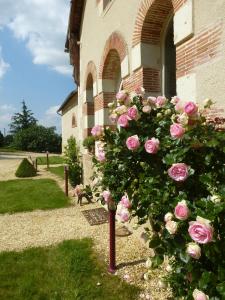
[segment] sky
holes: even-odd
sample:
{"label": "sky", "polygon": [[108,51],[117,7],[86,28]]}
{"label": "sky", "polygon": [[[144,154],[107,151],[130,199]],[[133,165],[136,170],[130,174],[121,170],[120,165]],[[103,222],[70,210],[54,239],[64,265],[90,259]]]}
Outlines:
{"label": "sky", "polygon": [[71,91],[75,89],[75,85],[72,76],[72,68],[69,63],[69,55],[64,50],[70,5],[70,0],[0,0],[0,131],[9,130],[8,126],[14,113],[21,111],[21,103],[23,99],[28,107],[34,114],[39,123],[45,126],[56,126],[59,133],[61,130],[61,122],[60,118],[56,113],[57,109]]}

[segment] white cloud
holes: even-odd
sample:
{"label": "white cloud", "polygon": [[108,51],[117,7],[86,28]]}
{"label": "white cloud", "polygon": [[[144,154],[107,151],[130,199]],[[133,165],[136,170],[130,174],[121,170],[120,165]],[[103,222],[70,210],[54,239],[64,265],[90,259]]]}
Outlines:
{"label": "white cloud", "polygon": [[44,118],[39,121],[40,124],[47,127],[55,126],[56,127],[58,132],[62,131],[61,130],[61,119],[59,115],[57,114],[57,110],[58,110],[60,106],[58,105],[54,106],[52,106],[47,109],[45,113]]}
{"label": "white cloud", "polygon": [[4,76],[10,66],[9,64],[5,62],[2,56],[2,49],[0,45],[0,79]]}
{"label": "white cloud", "polygon": [[0,104],[0,130],[3,131],[3,127],[4,128],[8,129],[8,126],[11,121],[11,118],[15,111],[15,109],[12,105],[4,104]]}
{"label": "white cloud", "polygon": [[64,47],[66,35],[70,2],[69,0],[22,0],[18,1],[12,0],[0,0],[1,13],[0,16],[0,28],[7,27],[13,32],[16,38],[24,41],[32,55],[34,64],[42,64],[47,65],[52,69],[62,74],[72,74],[72,68],[69,64],[69,59],[68,54],[64,53]]}

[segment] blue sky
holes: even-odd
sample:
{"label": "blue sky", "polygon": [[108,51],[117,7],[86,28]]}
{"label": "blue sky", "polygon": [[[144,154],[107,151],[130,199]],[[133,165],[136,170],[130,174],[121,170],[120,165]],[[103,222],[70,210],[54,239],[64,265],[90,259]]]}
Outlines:
{"label": "blue sky", "polygon": [[[35,116],[42,125],[49,126],[57,126],[58,131],[60,131],[60,119],[56,113],[57,107],[63,102],[66,97],[75,87],[72,76],[72,68],[69,64],[69,59],[68,54],[63,53],[68,19],[69,7],[69,1],[61,0],[21,0],[17,2],[10,0],[0,0],[0,9],[1,13],[0,20],[0,130],[3,131],[7,126],[13,113],[20,111],[21,107],[21,101],[24,99],[29,109],[33,111]],[[11,11],[7,8],[11,6]]]}

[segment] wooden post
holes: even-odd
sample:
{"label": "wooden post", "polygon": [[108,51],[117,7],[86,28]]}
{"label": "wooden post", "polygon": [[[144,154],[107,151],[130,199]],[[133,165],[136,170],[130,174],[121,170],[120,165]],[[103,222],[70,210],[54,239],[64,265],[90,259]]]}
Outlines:
{"label": "wooden post", "polygon": [[49,169],[49,152],[47,150],[46,155],[47,165],[47,169]]}
{"label": "wooden post", "polygon": [[69,169],[68,165],[64,165],[64,174],[65,188],[65,194],[68,198],[68,173]]}
{"label": "wooden post", "polygon": [[114,273],[116,272],[116,255],[115,238],[115,217],[116,211],[111,209],[109,209],[109,224],[110,236],[109,243],[110,251],[109,256],[110,254],[109,261],[109,267],[108,271],[113,274]]}

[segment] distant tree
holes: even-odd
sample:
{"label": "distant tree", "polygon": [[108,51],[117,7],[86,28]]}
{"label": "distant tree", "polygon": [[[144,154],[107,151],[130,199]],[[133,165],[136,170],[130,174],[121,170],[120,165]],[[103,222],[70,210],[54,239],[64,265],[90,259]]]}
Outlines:
{"label": "distant tree", "polygon": [[1,148],[4,144],[4,137],[1,131],[0,132],[0,146]]}
{"label": "distant tree", "polygon": [[22,100],[22,109],[21,113],[15,113],[13,117],[12,115],[12,121],[10,125],[10,131],[13,135],[14,134],[21,130],[26,129],[32,126],[37,124],[37,120],[33,117],[33,113],[27,107],[24,100],[23,102]]}
{"label": "distant tree", "polygon": [[59,135],[55,132],[56,128],[55,127],[51,127],[47,128],[43,126],[34,124],[36,125],[34,125],[28,128],[18,131],[14,136],[12,146],[17,149],[20,150],[39,152],[47,151],[55,153],[60,153],[61,151],[61,136]]}
{"label": "distant tree", "polygon": [[4,139],[4,146],[10,146],[12,144],[13,140],[13,135],[9,134],[5,136]]}

